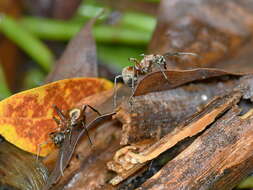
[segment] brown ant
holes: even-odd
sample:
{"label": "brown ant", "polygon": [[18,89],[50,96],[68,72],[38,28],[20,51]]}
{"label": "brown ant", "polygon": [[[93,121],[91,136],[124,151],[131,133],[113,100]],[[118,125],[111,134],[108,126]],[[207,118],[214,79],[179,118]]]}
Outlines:
{"label": "brown ant", "polygon": [[166,53],[163,55],[159,55],[155,54],[147,55],[142,54],[140,55],[144,57],[140,62],[138,59],[134,58],[129,58],[129,61],[134,63],[134,65],[123,68],[122,73],[122,74],[115,77],[114,82],[114,108],[116,108],[116,98],[117,100],[116,87],[117,79],[122,78],[124,83],[128,86],[132,88],[132,93],[140,75],[145,75],[152,72],[156,66],[158,67],[164,76],[167,81],[169,79],[168,78],[162,69],[166,70],[167,68],[166,59],[164,59],[168,56],[176,56],[185,55],[198,56],[198,55],[194,53],[184,52],[178,52],[172,53],[168,52],[170,53]]}
{"label": "brown ant", "polygon": [[[71,139],[72,130],[76,127],[84,127],[86,131],[89,141],[92,145],[92,142],[85,125],[86,121],[86,116],[85,112],[87,108],[89,108],[100,116],[101,115],[96,109],[89,105],[85,105],[81,108],[76,108],[72,109],[69,111],[67,117],[56,105],[52,105],[57,114],[59,118],[59,119],[53,116],[53,118],[59,127],[58,130],[49,134],[51,140],[54,144],[55,146],[59,148],[62,144],[67,136]],[[40,153],[40,147],[44,145],[49,143],[50,142],[46,142],[41,144],[40,143],[37,155],[37,160]]]}

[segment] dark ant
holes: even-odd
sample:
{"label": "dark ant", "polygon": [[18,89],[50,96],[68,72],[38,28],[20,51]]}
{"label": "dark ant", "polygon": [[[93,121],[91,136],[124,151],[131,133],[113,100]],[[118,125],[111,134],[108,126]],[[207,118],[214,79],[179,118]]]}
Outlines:
{"label": "dark ant", "polygon": [[[89,141],[92,145],[92,142],[85,125],[86,121],[86,116],[85,112],[88,107],[100,116],[101,115],[96,109],[89,105],[84,105],[81,109],[77,108],[72,109],[69,111],[67,117],[55,104],[53,107],[57,114],[59,118],[59,119],[53,116],[53,118],[59,127],[58,130],[49,134],[51,140],[57,148],[61,147],[61,146],[65,139],[67,135],[68,135],[71,140],[71,138],[72,130],[76,127],[80,127],[80,126],[85,128]],[[40,147],[44,145],[49,143],[50,142],[46,142],[41,144],[40,143],[37,155],[37,160],[40,153]]]}
{"label": "dark ant", "polygon": [[132,88],[132,93],[140,75],[145,75],[152,72],[156,66],[158,67],[164,76],[167,81],[169,79],[168,78],[162,69],[166,70],[167,68],[166,59],[164,59],[168,56],[176,56],[185,55],[198,56],[198,55],[194,53],[184,52],[176,52],[174,53],[167,53],[163,55],[158,55],[154,54],[148,55],[140,54],[144,57],[140,62],[138,59],[134,58],[129,58],[129,61],[134,63],[134,65],[123,68],[122,73],[122,74],[115,77],[114,82],[114,108],[116,108],[116,101],[117,97],[116,90],[116,85],[117,79],[122,78],[125,84],[130,87]]}

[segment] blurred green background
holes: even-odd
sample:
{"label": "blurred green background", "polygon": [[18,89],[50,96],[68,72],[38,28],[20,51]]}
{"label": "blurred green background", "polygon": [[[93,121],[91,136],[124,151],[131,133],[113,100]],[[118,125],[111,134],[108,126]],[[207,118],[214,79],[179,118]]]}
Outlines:
{"label": "blurred green background", "polygon": [[[99,17],[93,29],[93,35],[97,44],[97,49],[98,61],[107,71],[104,77],[113,80],[114,76],[121,72],[122,68],[131,64],[128,60],[129,57],[139,57],[140,54],[147,52],[147,48],[156,24],[156,14],[160,0],[122,0],[118,1],[108,0],[79,0],[67,1],[74,3],[63,7],[59,6],[45,5],[44,0],[0,0],[0,7],[0,100],[5,98],[16,92],[42,85],[45,78],[51,69],[56,60],[60,57],[68,42],[85,24],[88,20],[98,15],[104,9],[103,15]],[[253,188],[253,178],[249,177],[238,188]],[[50,2],[57,2],[56,0]]]}
{"label": "blurred green background", "polygon": [[[33,1],[29,0],[22,0],[18,1],[12,0],[3,0],[0,4],[0,10],[1,14],[0,19],[0,58],[0,99],[7,97],[12,93],[42,85],[45,78],[55,62],[62,53],[68,42],[85,24],[88,20],[94,17],[104,10],[103,14],[99,18],[93,28],[93,35],[97,43],[97,52],[99,63],[105,66],[111,75],[106,78],[113,79],[114,75],[120,72],[122,68],[130,64],[128,60],[129,57],[139,57],[139,55],[146,52],[147,46],[156,24],[156,12],[159,2],[156,0],[142,0],[136,1],[130,0],[126,1],[106,1],[86,0],[81,2],[74,0],[72,5],[67,5],[72,8],[60,7],[52,12],[52,8],[45,9],[42,0]],[[152,10],[148,8],[152,6]],[[71,12],[69,15],[67,11]]]}

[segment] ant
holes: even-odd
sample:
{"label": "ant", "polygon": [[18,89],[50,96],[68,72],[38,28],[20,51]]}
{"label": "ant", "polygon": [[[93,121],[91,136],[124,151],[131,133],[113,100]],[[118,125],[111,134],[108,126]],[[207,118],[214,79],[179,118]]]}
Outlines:
{"label": "ant", "polygon": [[[52,105],[57,114],[59,118],[58,120],[54,115],[53,118],[59,127],[56,131],[49,134],[51,140],[54,144],[56,147],[60,148],[66,137],[67,135],[71,140],[72,130],[75,128],[80,126],[85,128],[89,141],[92,145],[92,142],[87,129],[85,125],[86,121],[86,109],[89,108],[100,116],[101,116],[100,111],[99,113],[96,109],[89,105],[85,105],[80,108],[75,108],[71,109],[68,113],[68,115],[65,115],[56,105]],[[40,153],[40,147],[44,145],[49,143],[50,142],[46,142],[39,145],[37,156],[37,160]]]}
{"label": "ant", "polygon": [[116,108],[116,98],[117,100],[116,87],[117,79],[122,78],[124,83],[125,84],[129,87],[133,88],[132,89],[132,93],[140,75],[145,75],[152,72],[154,70],[155,66],[159,67],[160,70],[164,76],[166,80],[168,80],[168,76],[164,73],[163,69],[166,70],[167,68],[166,60],[165,58],[169,56],[176,56],[185,55],[198,56],[197,54],[188,52],[178,52],[172,53],[168,52],[163,55],[152,54],[148,55],[140,54],[144,57],[140,62],[138,59],[134,58],[129,58],[130,63],[131,62],[135,64],[134,65],[123,68],[122,73],[122,74],[115,77],[114,82],[114,108]]}

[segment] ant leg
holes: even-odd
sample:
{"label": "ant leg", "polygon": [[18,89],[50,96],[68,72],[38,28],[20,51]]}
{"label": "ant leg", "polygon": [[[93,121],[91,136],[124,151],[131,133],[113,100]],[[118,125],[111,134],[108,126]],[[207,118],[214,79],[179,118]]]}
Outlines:
{"label": "ant leg", "polygon": [[118,80],[121,76],[122,79],[122,75],[119,75],[115,77],[114,82],[114,95],[113,104],[115,110],[117,106],[117,78]]}
{"label": "ant leg", "polygon": [[176,54],[181,55],[189,55],[198,57],[199,55],[195,53],[187,52],[179,52]]}
{"label": "ant leg", "polygon": [[53,119],[59,127],[60,123],[61,124],[60,120],[58,119],[54,116],[53,115]]}
{"label": "ant leg", "polygon": [[100,116],[101,116],[100,112],[93,107],[87,104],[88,105],[85,105],[84,111],[85,113],[85,109],[88,107]]}
{"label": "ant leg", "polygon": [[47,142],[41,143],[37,146],[36,160],[38,163],[40,153],[41,151],[42,146],[44,146],[48,144],[49,143],[51,142],[49,141],[45,141]]}
{"label": "ant leg", "polygon": [[163,65],[165,70],[167,70],[167,66],[166,59],[164,64],[165,65]]}
{"label": "ant leg", "polygon": [[53,107],[55,110],[57,114],[60,118],[61,121],[65,121],[68,119],[66,117],[60,109],[55,105],[53,105]]}
{"label": "ant leg", "polygon": [[187,52],[172,52],[174,53],[169,52],[163,55],[166,56],[175,56],[186,55],[197,56],[198,58],[199,55],[195,53]]}
{"label": "ant leg", "polygon": [[138,59],[134,58],[128,58],[129,61],[135,64],[135,65],[139,63]]}
{"label": "ant leg", "polygon": [[[134,77],[136,76],[134,76],[132,79],[132,83],[131,87],[132,91],[132,95],[134,92],[134,87],[135,89],[134,85],[135,81],[134,82],[135,78]],[[135,73],[135,69],[134,67],[134,71]]]}
{"label": "ant leg", "polygon": [[88,130],[86,127],[85,123],[84,122],[83,120],[82,123],[82,124],[88,137],[89,141],[91,145],[93,144],[89,135]]}
{"label": "ant leg", "polygon": [[[164,77],[167,81],[169,81],[167,76],[164,71],[163,71],[161,66],[159,65],[161,64],[157,64],[157,65],[162,73]],[[165,67],[166,67],[166,66],[165,65]]]}
{"label": "ant leg", "polygon": [[63,154],[61,154],[60,157],[60,171],[62,176],[64,176],[63,171],[63,162],[62,164],[63,160]]}
{"label": "ant leg", "polygon": [[[82,127],[84,128],[89,140],[89,141],[92,146],[92,142],[88,132],[88,129],[86,127],[86,119],[85,110],[86,110],[88,106],[91,107],[89,105],[85,105],[83,109],[83,116]],[[99,111],[98,113],[100,114]]]}
{"label": "ant leg", "polygon": [[132,111],[133,100],[133,96],[135,88],[135,76],[138,80],[138,75],[137,71],[135,67],[133,67],[134,74],[134,78],[133,76],[131,83],[132,81],[132,83],[131,87],[132,91],[131,95],[129,99],[129,103]]}
{"label": "ant leg", "polygon": [[69,143],[70,141],[69,146],[71,143],[72,131],[73,130],[71,126],[69,133]]}

